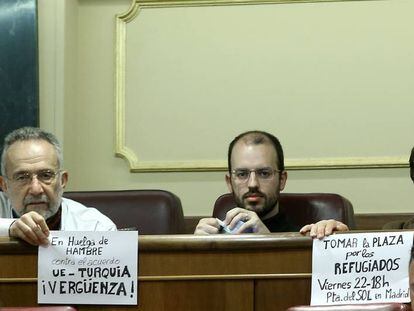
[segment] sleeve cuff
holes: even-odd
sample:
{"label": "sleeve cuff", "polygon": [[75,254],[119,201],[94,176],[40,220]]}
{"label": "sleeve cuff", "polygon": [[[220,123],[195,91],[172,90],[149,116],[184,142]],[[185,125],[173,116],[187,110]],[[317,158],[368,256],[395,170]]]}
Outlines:
{"label": "sleeve cuff", "polygon": [[16,219],[10,218],[0,218],[0,236],[9,236],[9,229],[11,225]]}

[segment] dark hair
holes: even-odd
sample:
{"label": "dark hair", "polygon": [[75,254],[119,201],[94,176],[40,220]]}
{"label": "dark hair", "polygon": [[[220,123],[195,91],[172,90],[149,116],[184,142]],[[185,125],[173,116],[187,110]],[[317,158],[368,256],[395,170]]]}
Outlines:
{"label": "dark hair", "polygon": [[282,147],[279,140],[273,135],[269,133],[262,131],[255,130],[251,131],[248,131],[241,134],[234,138],[230,144],[228,150],[228,169],[231,174],[231,157],[233,149],[235,145],[238,141],[243,139],[246,144],[252,144],[257,145],[261,144],[270,143],[274,148],[276,152],[277,156],[277,162],[276,164],[279,170],[283,171],[285,170],[284,161],[284,156]]}
{"label": "dark hair", "polygon": [[414,183],[414,146],[411,151],[411,154],[409,159],[410,173],[411,178]]}

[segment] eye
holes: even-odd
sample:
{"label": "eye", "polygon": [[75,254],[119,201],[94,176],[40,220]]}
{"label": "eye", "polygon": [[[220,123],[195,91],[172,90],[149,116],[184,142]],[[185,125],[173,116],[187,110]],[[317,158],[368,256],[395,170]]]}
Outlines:
{"label": "eye", "polygon": [[257,172],[260,177],[261,178],[266,179],[271,177],[272,175],[272,170],[266,169],[260,169],[262,170],[258,170]]}
{"label": "eye", "polygon": [[246,170],[236,170],[235,174],[237,178],[242,179],[247,179],[249,174],[250,173]]}
{"label": "eye", "polygon": [[19,173],[14,176],[14,180],[18,182],[25,182],[29,180],[30,178],[30,174],[28,173]]}
{"label": "eye", "polygon": [[39,179],[47,181],[53,179],[56,174],[54,172],[50,171],[42,171],[37,174],[37,175]]}

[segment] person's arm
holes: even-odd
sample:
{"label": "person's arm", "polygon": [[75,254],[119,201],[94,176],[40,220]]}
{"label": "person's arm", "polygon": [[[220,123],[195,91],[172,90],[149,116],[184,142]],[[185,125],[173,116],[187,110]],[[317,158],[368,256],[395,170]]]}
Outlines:
{"label": "person's arm", "polygon": [[265,234],[270,233],[269,229],[267,228],[255,212],[240,208],[237,207],[227,212],[224,222],[229,226],[229,230],[235,228],[240,220],[245,223],[237,230],[236,234],[245,233],[254,233]]}
{"label": "person's arm", "polygon": [[220,230],[220,226],[218,222],[215,218],[204,218],[199,221],[199,222],[196,227],[194,234],[202,235],[211,234],[218,234]]}
{"label": "person's arm", "polygon": [[335,231],[349,231],[349,229],[347,225],[339,221],[333,220],[335,219],[331,219],[329,220],[322,220],[314,224],[310,224],[303,226],[300,230],[300,234],[305,234],[309,232],[309,234],[312,238],[316,238],[321,239],[332,234]]}
{"label": "person's arm", "polygon": [[49,243],[48,239],[49,233],[49,229],[44,218],[39,214],[33,211],[23,214],[19,219],[12,219],[13,221],[9,229],[9,235],[12,237],[16,237],[21,239],[33,245],[45,245]]}

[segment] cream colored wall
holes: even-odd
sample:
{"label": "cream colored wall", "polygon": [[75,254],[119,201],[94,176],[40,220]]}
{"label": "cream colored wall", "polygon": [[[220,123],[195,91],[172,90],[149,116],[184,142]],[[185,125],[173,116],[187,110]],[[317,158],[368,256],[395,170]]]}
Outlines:
{"label": "cream colored wall", "polygon": [[[116,135],[115,130],[114,78],[115,70],[114,50],[115,38],[115,14],[126,12],[130,5],[130,0],[58,0],[39,0],[39,40],[41,119],[41,126],[55,132],[64,143],[65,165],[70,174],[69,190],[129,189],[157,188],[169,190],[180,196],[186,215],[209,215],[215,198],[226,190],[224,182],[224,172],[178,172],[130,173],[128,164],[125,160],[114,156]],[[414,199],[414,195],[407,168],[390,168],[386,169],[290,170],[286,192],[333,192],[342,194],[351,200],[357,213],[409,212]],[[390,155],[408,155],[412,143],[406,135],[400,135],[392,141],[373,138],[373,145],[380,154],[396,145],[397,153],[390,151]],[[222,130],[229,135],[210,141],[206,149],[222,152],[222,161],[225,157],[227,143],[237,131],[229,125]],[[306,155],[306,150],[301,153],[299,140],[310,140],[306,132],[293,134],[298,136],[294,143],[285,143],[287,160]],[[387,119],[389,112],[371,112],[369,106],[362,105],[359,109],[363,115],[381,114],[378,118]],[[404,105],[404,112],[400,115],[402,121],[414,112],[414,105]],[[414,95],[406,91],[395,102],[408,102]],[[361,136],[361,130],[349,128],[349,137]],[[325,132],[328,141],[337,141],[334,131]],[[339,10],[349,10],[350,6],[344,2],[336,4]],[[147,143],[152,139],[151,132],[139,138]],[[359,154],[359,148],[354,145],[353,150],[347,150],[348,155]],[[231,109],[237,110],[239,106],[231,100],[226,100]],[[391,24],[402,17],[390,15],[387,23]],[[371,7],[380,6],[383,1],[369,1]],[[393,6],[405,5],[408,1],[393,1]],[[217,111],[211,111],[210,119],[214,120]],[[301,119],[294,122],[306,122],[306,114]],[[365,146],[367,151],[371,142],[368,138]],[[318,104],[314,98],[309,107]],[[375,35],[372,40],[380,40],[381,36]],[[332,95],[342,99],[342,93]],[[375,90],[369,97],[375,99]],[[171,127],[164,126],[167,134]],[[340,146],[332,146],[337,151]],[[156,23],[163,23],[162,18]],[[274,107],[275,113],[280,108]],[[163,26],[168,30],[169,24]]]}

